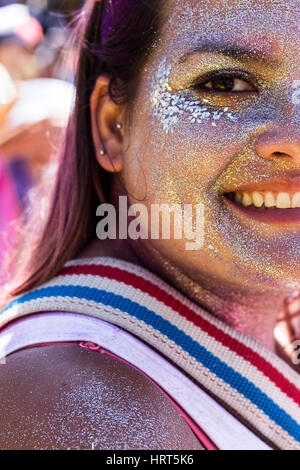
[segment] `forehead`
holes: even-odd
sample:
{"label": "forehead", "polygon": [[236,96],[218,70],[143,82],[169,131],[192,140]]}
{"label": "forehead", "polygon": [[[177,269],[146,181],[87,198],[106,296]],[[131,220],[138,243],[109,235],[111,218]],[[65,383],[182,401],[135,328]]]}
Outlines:
{"label": "forehead", "polygon": [[269,49],[273,54],[291,48],[299,50],[300,28],[300,0],[168,0],[164,2],[163,13],[164,22],[162,30],[161,38],[165,46],[170,46],[175,54],[178,48],[190,47],[197,44],[207,42],[236,44],[263,50]]}

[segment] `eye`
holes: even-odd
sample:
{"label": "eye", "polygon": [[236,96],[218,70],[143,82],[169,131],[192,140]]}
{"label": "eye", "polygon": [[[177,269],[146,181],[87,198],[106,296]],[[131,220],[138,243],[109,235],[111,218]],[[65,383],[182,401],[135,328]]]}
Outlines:
{"label": "eye", "polygon": [[211,76],[208,80],[200,82],[194,84],[193,87],[199,91],[205,91],[213,93],[227,93],[231,94],[244,92],[248,92],[248,93],[257,91],[256,87],[251,83],[250,77],[245,77],[240,74],[227,72],[227,73],[222,72]]}
{"label": "eye", "polygon": [[227,107],[233,109],[241,109],[241,107],[248,107],[259,97],[261,89],[260,85],[253,76],[246,72],[233,70],[225,70],[220,71],[216,71],[210,74],[195,80],[190,87],[190,90],[192,94],[205,105],[219,107]]}

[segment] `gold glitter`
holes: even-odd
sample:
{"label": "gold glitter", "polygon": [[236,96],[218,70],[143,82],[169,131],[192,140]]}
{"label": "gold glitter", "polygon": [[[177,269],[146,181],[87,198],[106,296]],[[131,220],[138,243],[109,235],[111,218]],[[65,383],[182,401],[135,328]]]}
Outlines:
{"label": "gold glitter", "polygon": [[[166,21],[141,79],[134,109],[135,115],[131,132],[134,148],[142,149],[137,159],[134,150],[125,163],[126,173],[124,180],[129,189],[141,188],[147,192],[147,204],[161,202],[169,204],[203,203],[205,211],[204,247],[196,253],[184,251],[184,241],[155,240],[133,244],[134,248],[151,268],[162,274],[206,309],[234,326],[258,338],[266,344],[271,336],[281,302],[287,293],[300,288],[300,227],[267,224],[248,217],[241,217],[225,203],[223,193],[244,184],[253,184],[291,170],[300,170],[299,162],[287,156],[267,159],[257,151],[257,140],[270,129],[285,135],[286,141],[299,145],[299,106],[292,103],[293,81],[299,78],[299,22],[300,4],[298,0],[215,0],[207,2],[197,0],[169,1],[164,3]],[[257,92],[246,98],[214,98],[190,89],[191,84],[214,70],[218,72],[228,68],[244,72],[253,77],[258,85]],[[179,58],[198,47],[210,47],[219,43],[220,52],[198,52],[181,64]],[[247,58],[222,54],[230,48],[250,50]]]}

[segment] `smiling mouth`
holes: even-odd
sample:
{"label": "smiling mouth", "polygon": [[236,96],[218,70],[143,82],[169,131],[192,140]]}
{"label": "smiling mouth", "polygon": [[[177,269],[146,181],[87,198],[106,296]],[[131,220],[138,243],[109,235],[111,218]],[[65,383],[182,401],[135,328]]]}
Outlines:
{"label": "smiling mouth", "polygon": [[225,193],[224,195],[235,202],[245,207],[266,208],[289,209],[296,208],[300,208],[300,191],[296,192],[284,192],[262,191],[237,191],[235,192]]}
{"label": "smiling mouth", "polygon": [[228,192],[223,194],[225,200],[231,208],[238,211],[242,214],[262,222],[274,224],[289,224],[300,225],[300,191],[282,192],[259,190],[261,191],[244,191],[240,190],[238,191]]}

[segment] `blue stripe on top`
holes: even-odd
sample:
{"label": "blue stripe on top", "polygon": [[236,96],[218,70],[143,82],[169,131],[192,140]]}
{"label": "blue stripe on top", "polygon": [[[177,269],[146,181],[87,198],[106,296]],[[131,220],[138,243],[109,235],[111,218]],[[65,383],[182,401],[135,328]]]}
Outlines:
{"label": "blue stripe on top", "polygon": [[256,386],[246,378],[211,353],[176,326],[172,324],[158,315],[153,311],[135,302],[120,295],[94,288],[78,286],[63,286],[65,285],[41,288],[27,294],[11,302],[2,312],[3,313],[14,306],[22,304],[26,302],[39,299],[53,297],[66,297],[84,299],[88,301],[92,301],[116,308],[133,316],[151,326],[172,340],[218,377],[223,380],[247,398],[273,420],[278,425],[288,432],[296,440],[300,442],[300,426],[292,417]]}

